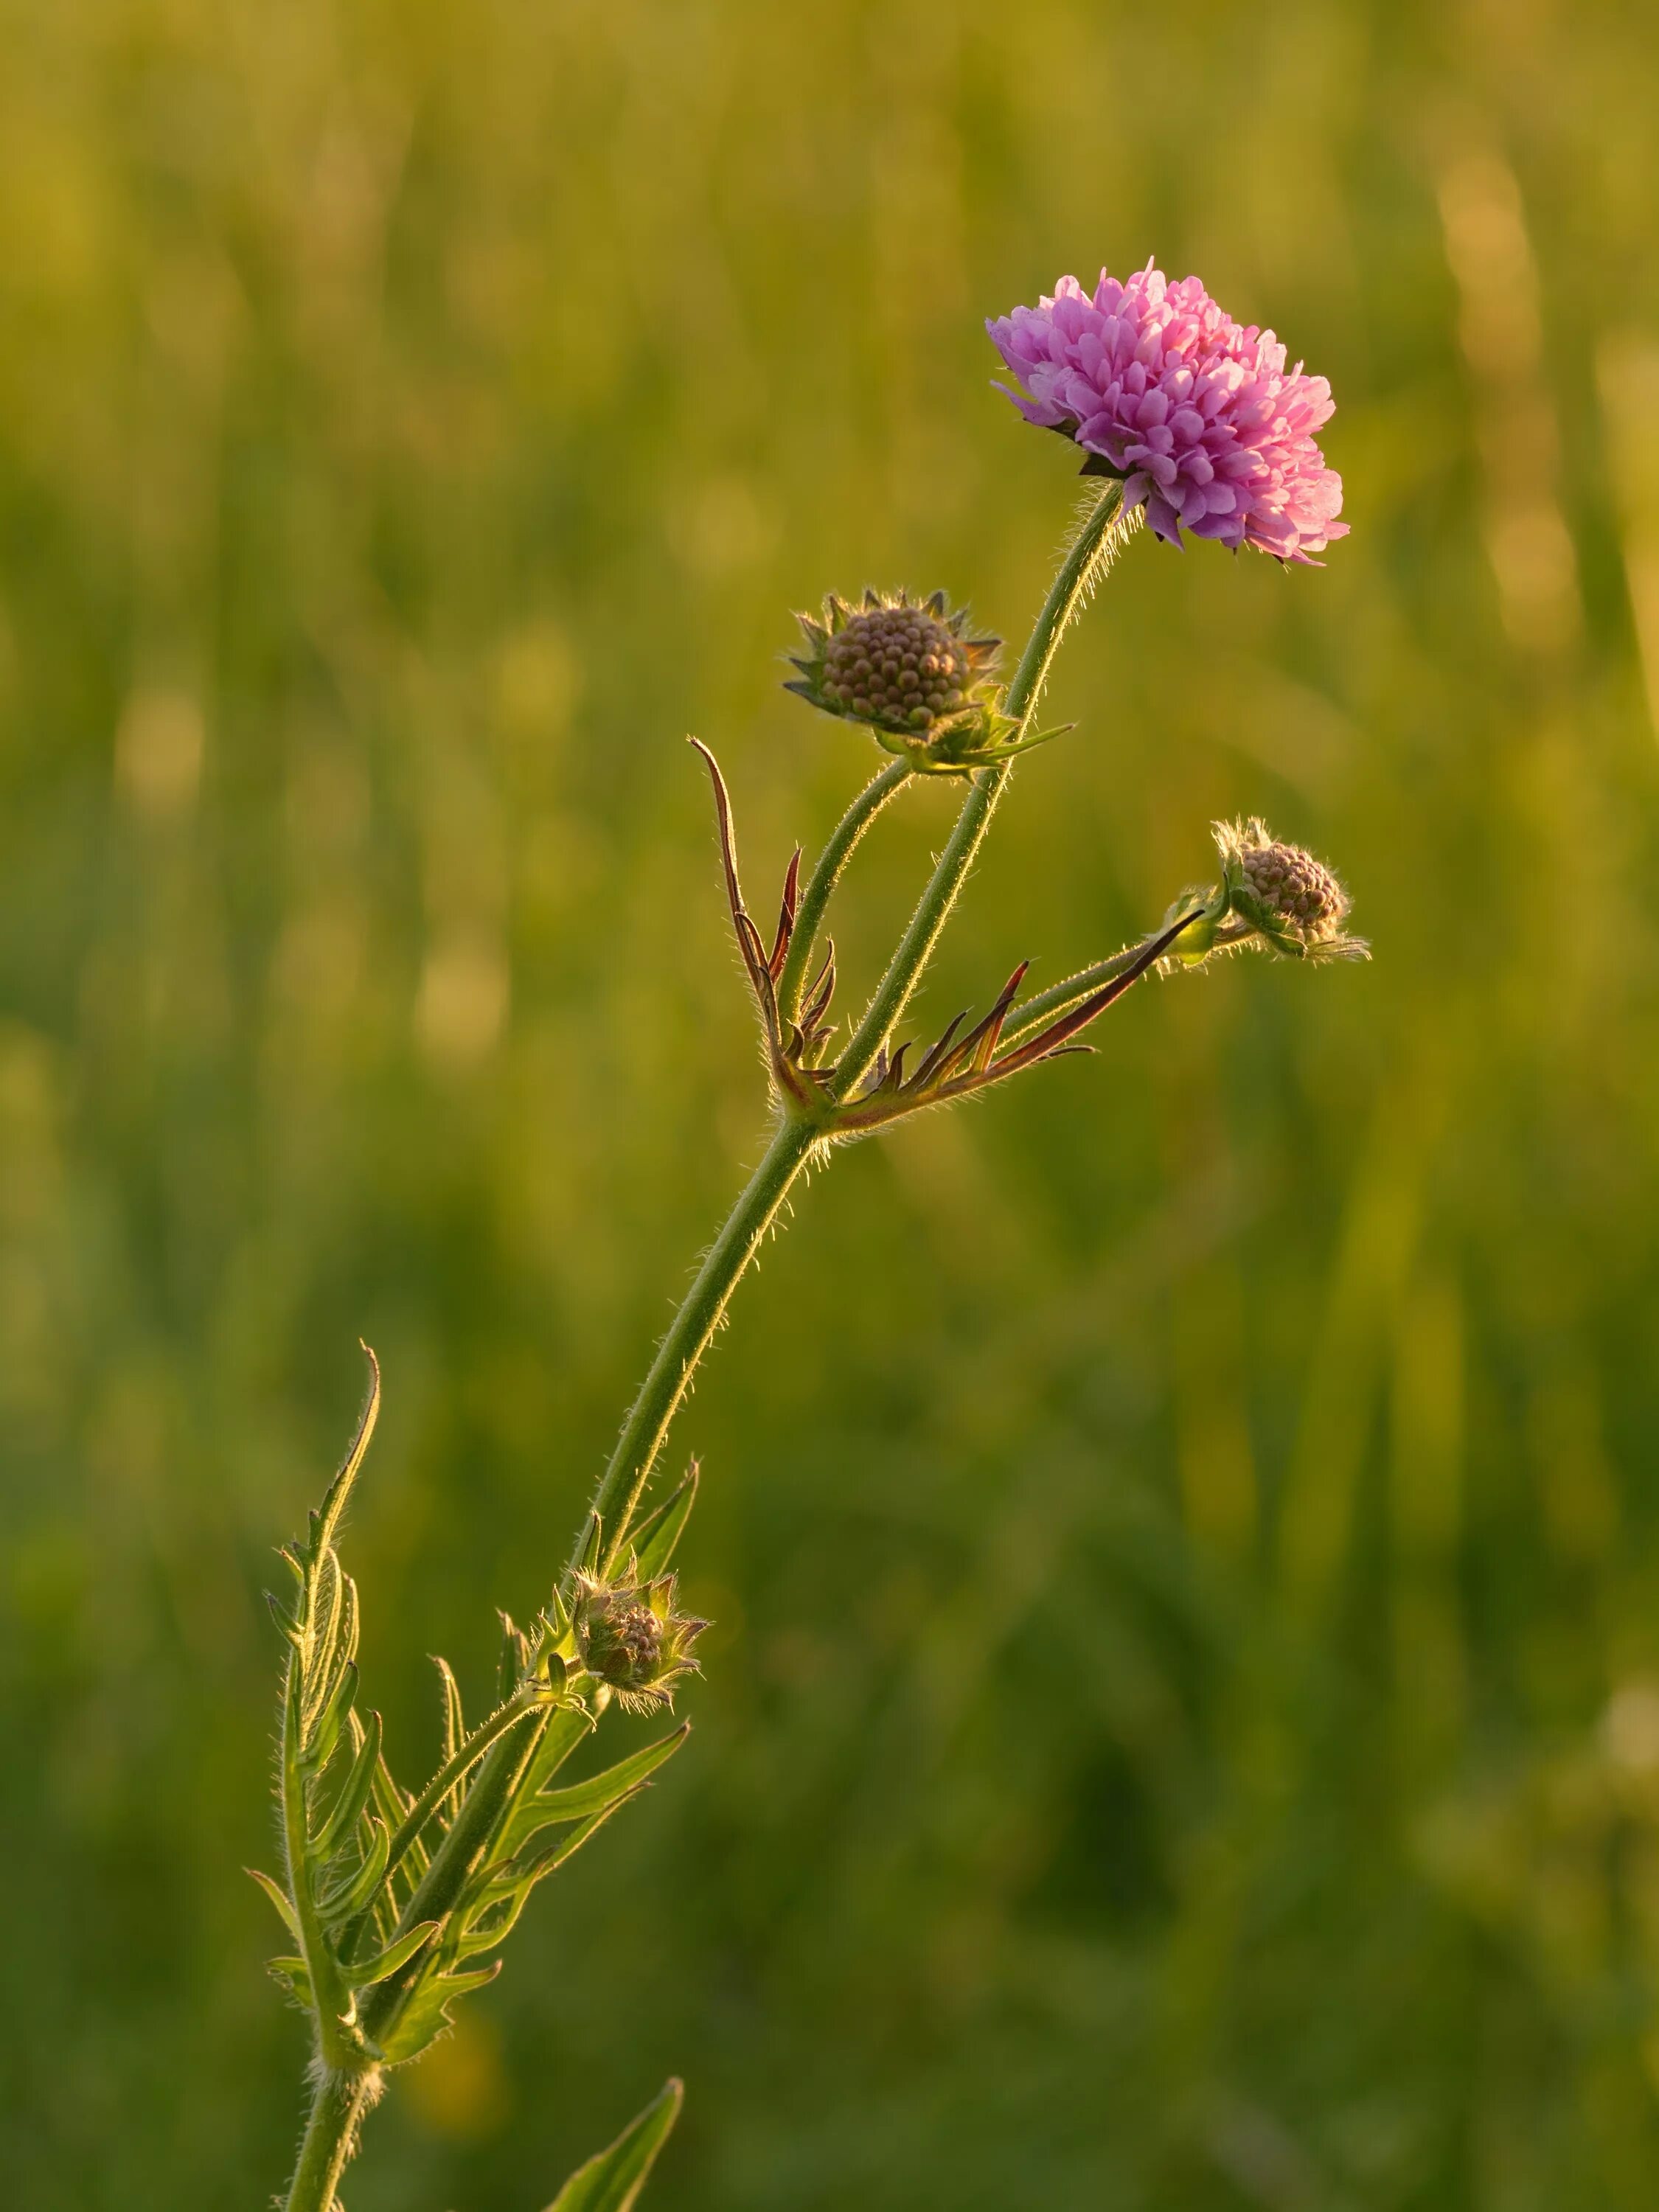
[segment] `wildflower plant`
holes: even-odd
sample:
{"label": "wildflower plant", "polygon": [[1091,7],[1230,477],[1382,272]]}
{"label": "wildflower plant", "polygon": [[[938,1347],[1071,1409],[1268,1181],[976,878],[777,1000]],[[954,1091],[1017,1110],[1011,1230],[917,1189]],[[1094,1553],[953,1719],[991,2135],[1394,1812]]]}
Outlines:
{"label": "wildflower plant", "polygon": [[[1123,283],[1103,274],[1091,295],[1067,277],[1039,305],[989,325],[1028,419],[1075,441],[1102,488],[1077,528],[1012,676],[998,680],[998,646],[944,599],[869,592],[800,619],[806,646],[787,688],[888,753],[808,866],[791,858],[769,933],[750,914],[741,884],[732,803],[714,754],[697,744],[712,783],[724,890],[765,1050],[773,1128],[765,1153],[708,1250],[634,1399],[565,1565],[533,1621],[504,1621],[498,1674],[480,1716],[469,1721],[453,1673],[439,1660],[441,1733],[435,1771],[419,1790],[404,1789],[387,1767],[379,1717],[358,1704],[358,1599],[337,1542],[379,1411],[378,1370],[351,1449],[303,1538],[283,1553],[290,1586],[270,1603],[285,1648],[277,1765],[281,1875],[258,1874],[289,1938],[272,1973],[312,2026],[311,2104],[287,2212],[328,2212],[387,2072],[417,2058],[449,2026],[454,2004],[500,1971],[501,1948],[532,1893],[646,1786],[686,1741],[686,1723],[574,1783],[564,1770],[616,1709],[665,1715],[691,1674],[701,1622],[680,1611],[672,1563],[698,1494],[696,1465],[657,1501],[650,1494],[671,1426],[740,1278],[799,1176],[842,1143],[1006,1081],[1067,1053],[1141,979],[1248,947],[1309,962],[1364,956],[1364,944],[1345,933],[1348,898],[1330,871],[1254,820],[1217,826],[1218,879],[1181,894],[1144,939],[1027,997],[1021,963],[975,1019],[961,1012],[923,1045],[903,1035],[907,1013],[1020,755],[1060,732],[1036,728],[1036,710],[1064,635],[1139,521],[1174,544],[1183,532],[1302,564],[1341,534],[1340,485],[1313,440],[1332,408],[1324,380],[1289,370],[1273,334],[1238,326],[1191,277],[1172,287],[1152,267]],[[866,1006],[846,1025],[832,1012],[839,979],[826,923],[856,848],[876,817],[919,777],[942,774],[963,786],[957,822]],[[678,2112],[680,2085],[672,2081],[612,2144],[573,2176],[548,2212],[627,2212]]]}

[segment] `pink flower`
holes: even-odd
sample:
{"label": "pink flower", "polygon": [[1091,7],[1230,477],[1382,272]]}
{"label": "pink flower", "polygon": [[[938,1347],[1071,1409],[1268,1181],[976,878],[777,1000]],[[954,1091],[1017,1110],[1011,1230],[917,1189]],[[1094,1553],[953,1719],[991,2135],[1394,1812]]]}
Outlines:
{"label": "pink flower", "polygon": [[1085,471],[1121,477],[1127,507],[1145,504],[1148,524],[1159,537],[1179,546],[1182,529],[1235,548],[1246,543],[1285,561],[1304,562],[1349,528],[1340,520],[1341,478],[1326,465],[1315,435],[1334,410],[1327,380],[1285,368],[1285,350],[1271,331],[1242,327],[1224,313],[1194,276],[1171,285],[1151,263],[1123,283],[1103,272],[1091,299],[1073,276],[1060,278],[1054,296],[986,325],[994,343],[1025,390],[1007,394],[1031,422],[1063,432],[1095,457]]}

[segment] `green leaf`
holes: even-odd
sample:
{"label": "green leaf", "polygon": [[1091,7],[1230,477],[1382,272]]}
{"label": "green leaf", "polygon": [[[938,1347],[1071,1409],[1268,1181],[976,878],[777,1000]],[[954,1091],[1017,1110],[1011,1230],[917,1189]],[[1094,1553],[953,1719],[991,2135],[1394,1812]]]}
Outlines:
{"label": "green leaf", "polygon": [[450,2025],[449,2006],[462,1994],[491,1982],[500,1972],[500,1960],[485,1968],[467,1973],[439,1975],[419,1987],[392,2029],[381,2041],[381,2054],[387,2063],[402,2063],[422,2052]]}
{"label": "green leaf", "polygon": [[346,1978],[352,1989],[365,1989],[392,1975],[426,1944],[441,1924],[437,1919],[422,1922],[367,1960],[346,1967]]}
{"label": "green leaf", "polygon": [[496,1698],[498,1705],[514,1698],[530,1669],[531,1642],[506,1611],[497,1611],[503,1635],[498,1662]]}
{"label": "green leaf", "polygon": [[592,1835],[647,1785],[641,1783],[614,1799],[600,1811],[568,1830],[564,1836],[538,1851],[520,1857],[514,1863],[513,1879],[528,1881],[532,1886],[568,1862]]}
{"label": "green leaf", "polygon": [[273,1878],[258,1869],[247,1868],[243,1870],[259,1886],[276,1909],[285,1925],[296,1942],[303,1942],[303,1936],[295,1910],[287,1893]]}
{"label": "green leaf", "polygon": [[603,1527],[599,1516],[595,1512],[589,1513],[579,1571],[590,1577],[597,1577],[599,1571],[602,1555]]}
{"label": "green leaf", "polygon": [[372,1711],[362,1731],[362,1741],[335,1804],[313,1842],[313,1850],[319,1863],[325,1863],[351,1837],[370,1796],[380,1753],[382,1727],[380,1713]]}
{"label": "green leaf", "polygon": [[683,2083],[672,2077],[658,2097],[629,2125],[610,2148],[574,2172],[546,2212],[631,2212],[661,2147],[677,2121],[683,2100]]}
{"label": "green leaf", "polygon": [[345,1457],[325,1496],[320,1510],[313,1516],[313,1556],[331,1541],[362,1464],[375,1426],[380,1405],[380,1372],[374,1352],[365,1344],[362,1346],[369,1370],[368,1389],[357,1428]]}
{"label": "green leaf", "polygon": [[627,1540],[627,1548],[635,1555],[639,1579],[646,1582],[664,1572],[670,1564],[696,1498],[699,1481],[699,1463],[694,1459],[684,1479],[666,1500],[634,1528]]}
{"label": "green leaf", "polygon": [[347,1714],[355,1701],[359,1672],[354,1661],[346,1660],[319,1703],[320,1708],[314,1719],[302,1719],[304,1730],[300,1754],[301,1765],[312,1774],[320,1772],[336,1747]]}
{"label": "green leaf", "polygon": [[[437,1765],[446,1768],[467,1739],[467,1717],[460,1705],[460,1683],[456,1682],[456,1670],[435,1651],[430,1660],[437,1668],[445,1706],[445,1753]],[[442,1801],[453,1814],[460,1803],[460,1790],[456,1789],[446,1793]]]}
{"label": "green leaf", "polygon": [[349,1918],[368,1906],[385,1875],[389,1855],[390,1837],[383,1822],[372,1818],[367,1850],[360,1867],[332,1885],[317,1900],[317,1910],[325,1922],[336,1923]]}
{"label": "green leaf", "polygon": [[595,1728],[593,1718],[580,1703],[560,1707],[554,1714],[538,1747],[531,1776],[526,1786],[528,1794],[533,1795],[556,1772]]}
{"label": "green leaf", "polygon": [[313,2010],[315,2007],[311,1979],[303,1960],[298,1957],[284,1956],[267,1960],[267,1970],[289,1996],[302,2009]]}
{"label": "green leaf", "polygon": [[663,1739],[584,1782],[557,1790],[544,1790],[519,1802],[507,1825],[496,1855],[506,1858],[516,1856],[528,1839],[546,1826],[566,1821],[580,1820],[608,1811],[638,1788],[680,1747],[690,1729],[688,1722]]}

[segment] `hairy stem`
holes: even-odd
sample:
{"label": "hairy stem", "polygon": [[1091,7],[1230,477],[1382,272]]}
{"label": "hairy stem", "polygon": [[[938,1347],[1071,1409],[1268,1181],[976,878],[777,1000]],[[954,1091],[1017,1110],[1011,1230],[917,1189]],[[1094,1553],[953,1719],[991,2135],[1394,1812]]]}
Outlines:
{"label": "hairy stem", "polygon": [[776,987],[780,1020],[787,1024],[796,1021],[808,976],[808,964],[828,904],[852,853],[868,826],[912,772],[909,762],[898,758],[883,768],[852,803],[824,846],[801,895],[793,933]]}
{"label": "hairy stem", "polygon": [[378,2078],[372,2074],[342,2074],[330,2069],[316,2084],[295,2175],[286,2201],[285,2212],[333,2212],[339,2179],[356,2148],[359,2124],[378,2090]]}
{"label": "hairy stem", "polygon": [[[860,1085],[904,1012],[974,861],[1011,769],[1007,764],[985,769],[975,775],[950,839],[852,1042],[839,1060],[835,1088],[836,1098],[846,1099]],[[1121,486],[1113,482],[1085,519],[1054,579],[1009,688],[1005,711],[1018,720],[1018,736],[1025,736],[1062,636],[1113,551],[1111,533],[1121,514]]]}
{"label": "hairy stem", "polygon": [[[732,1291],[781,1206],[789,1187],[818,1142],[816,1130],[799,1121],[783,1121],[777,1127],[766,1153],[705,1257],[685,1300],[660,1344],[592,1500],[591,1513],[599,1516],[607,1533],[605,1564],[613,1562],[675,1413],[690,1388],[694,1370],[723,1317]],[[572,1570],[579,1565],[587,1536],[585,1524],[572,1556]]]}
{"label": "hairy stem", "polygon": [[[1156,937],[1164,933],[1162,930],[1111,957],[1093,964],[1017,1006],[1002,1031],[1001,1041],[1005,1050],[1048,1021],[1066,1012],[1133,967]],[[1195,904],[1188,920],[1196,920],[1204,909]]]}

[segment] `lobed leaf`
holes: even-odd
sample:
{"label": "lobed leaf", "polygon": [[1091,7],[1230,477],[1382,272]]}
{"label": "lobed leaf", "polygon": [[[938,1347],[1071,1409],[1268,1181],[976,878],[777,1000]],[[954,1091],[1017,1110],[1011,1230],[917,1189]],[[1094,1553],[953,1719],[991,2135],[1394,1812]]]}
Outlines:
{"label": "lobed leaf", "polygon": [[640,1787],[684,1742],[690,1727],[688,1722],[665,1737],[586,1781],[557,1790],[544,1789],[520,1801],[505,1826],[498,1851],[502,1857],[515,1857],[526,1842],[544,1827],[606,1813]]}

